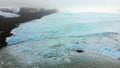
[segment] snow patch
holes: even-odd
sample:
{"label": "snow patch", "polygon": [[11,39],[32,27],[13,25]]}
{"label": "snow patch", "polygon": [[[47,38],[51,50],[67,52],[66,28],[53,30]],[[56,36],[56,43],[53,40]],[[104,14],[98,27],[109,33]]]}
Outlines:
{"label": "snow patch", "polygon": [[6,18],[8,18],[19,17],[20,15],[13,13],[4,12],[0,11],[0,16],[2,16]]}

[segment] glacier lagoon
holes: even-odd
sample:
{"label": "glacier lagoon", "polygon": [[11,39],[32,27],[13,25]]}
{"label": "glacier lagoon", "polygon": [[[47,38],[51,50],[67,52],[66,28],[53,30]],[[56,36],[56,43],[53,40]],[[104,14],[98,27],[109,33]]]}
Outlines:
{"label": "glacier lagoon", "polygon": [[[82,63],[84,64],[79,64],[80,66],[84,66],[83,68],[91,67],[90,68],[96,67],[98,68],[102,66],[102,68],[107,68],[111,67],[112,68],[116,68],[120,67],[119,65],[120,53],[119,48],[120,50],[120,33],[119,35],[120,29],[120,22],[119,24],[120,19],[119,14],[103,13],[56,13],[43,17],[42,19],[38,19],[22,24],[18,27],[12,30],[12,32],[11,32],[13,35],[7,38],[6,41],[8,43],[8,47],[4,49],[6,50],[13,56],[17,57],[16,60],[17,61],[21,63],[27,64],[31,64],[38,63],[45,65],[44,64],[50,65],[49,64],[53,65],[56,64],[70,64],[75,62],[76,63]],[[95,66],[93,65],[96,64]],[[88,62],[88,66],[87,64]]]}

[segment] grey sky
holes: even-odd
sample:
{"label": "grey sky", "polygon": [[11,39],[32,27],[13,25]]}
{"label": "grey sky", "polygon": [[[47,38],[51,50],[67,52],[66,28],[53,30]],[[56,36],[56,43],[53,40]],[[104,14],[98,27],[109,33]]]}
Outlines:
{"label": "grey sky", "polygon": [[29,7],[38,7],[53,8],[72,8],[70,7],[75,8],[73,7],[82,8],[120,8],[120,1],[118,0],[0,0],[0,6],[13,6],[24,7],[22,6]]}

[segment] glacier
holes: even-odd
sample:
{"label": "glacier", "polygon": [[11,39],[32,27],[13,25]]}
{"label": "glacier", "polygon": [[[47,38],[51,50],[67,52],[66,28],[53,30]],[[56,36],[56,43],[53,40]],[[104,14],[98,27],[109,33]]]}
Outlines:
{"label": "glacier", "polygon": [[18,28],[14,29],[13,29],[11,33],[14,35],[12,36],[7,38],[7,40],[6,40],[8,44],[15,44],[20,42],[36,40],[42,40],[48,38],[70,36],[74,36],[85,35],[97,33],[108,32],[118,32],[119,34],[120,30],[120,27],[119,29],[120,23],[119,25],[120,18],[119,16],[120,14],[98,13],[81,13],[77,14],[73,13],[54,13],[56,14],[52,14],[48,16],[46,16],[41,19],[34,20],[29,22],[24,23],[26,24],[21,24]]}
{"label": "glacier", "polygon": [[[81,36],[62,37],[56,38],[50,38],[38,41],[29,41],[23,42],[16,44],[8,46],[1,51],[0,50],[0,54],[7,51],[7,53],[3,55],[8,55],[10,56],[8,61],[13,60],[14,62],[13,58],[15,58],[15,60],[21,64],[28,65],[36,65],[36,63],[40,65],[40,67],[44,66],[55,65],[63,64],[80,63],[88,63],[88,65],[87,64],[82,64],[85,65],[86,65],[84,68],[87,66],[93,68],[92,65],[97,64],[94,66],[101,64],[103,64],[99,67],[103,66],[101,67],[105,68],[110,66],[111,68],[117,68],[117,66],[119,67],[120,49],[120,34],[118,33],[107,32],[103,33],[100,33],[87,35]],[[113,65],[111,64],[116,64],[116,67]],[[81,51],[81,52],[78,51],[82,50]],[[72,68],[74,67],[69,67]],[[12,59],[11,57],[12,55]],[[105,67],[104,65],[105,63]],[[46,67],[42,67],[44,68]],[[90,66],[89,65],[90,63]]]}
{"label": "glacier", "polygon": [[[70,59],[77,56],[80,58],[84,58],[83,56],[90,56],[93,58],[97,58],[99,57],[98,61],[101,61],[102,63],[107,61],[110,63],[114,61],[112,60],[118,61],[120,58],[120,22],[119,24],[120,18],[120,14],[104,13],[56,13],[43,17],[42,19],[38,19],[27,22],[23,23],[25,24],[20,24],[20,26],[12,30],[11,32],[13,35],[9,37],[7,37],[6,41],[8,44],[7,48],[4,48],[6,52],[7,50],[13,57],[17,57],[16,60],[17,61],[21,63],[28,64],[33,64],[38,62],[41,64],[48,64],[72,63],[73,59]],[[83,59],[79,60],[78,59],[79,62],[83,60]],[[88,59],[84,59],[85,62]]]}

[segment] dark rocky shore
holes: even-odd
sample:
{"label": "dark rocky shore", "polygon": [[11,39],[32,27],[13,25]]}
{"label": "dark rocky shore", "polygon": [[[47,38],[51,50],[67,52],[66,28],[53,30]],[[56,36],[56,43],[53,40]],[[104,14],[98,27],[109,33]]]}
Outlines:
{"label": "dark rocky shore", "polygon": [[[5,46],[7,46],[6,40],[6,36],[7,37],[11,35],[10,31],[11,33],[11,30],[19,26],[19,24],[29,21],[36,19],[38,19],[46,15],[47,15],[57,12],[56,10],[47,10],[43,9],[29,8],[20,8],[20,10],[17,14],[21,15],[19,16],[21,17],[9,18],[5,18],[1,16],[0,17],[0,49],[4,47]],[[7,13],[7,10],[6,11]],[[9,13],[9,10],[8,11]]]}

